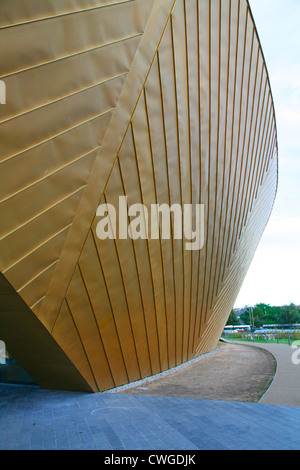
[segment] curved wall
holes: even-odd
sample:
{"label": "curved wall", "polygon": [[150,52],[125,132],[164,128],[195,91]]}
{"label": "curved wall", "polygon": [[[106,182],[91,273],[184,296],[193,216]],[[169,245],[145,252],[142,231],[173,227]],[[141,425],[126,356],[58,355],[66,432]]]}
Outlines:
{"label": "curved wall", "polygon": [[[1,77],[7,88],[7,104],[0,107],[1,161],[1,285],[0,338],[6,342],[8,350],[42,387],[102,391],[164,371],[216,347],[271,212],[277,188],[277,141],[273,102],[265,63],[248,3],[244,0],[157,0],[109,1],[93,0],[29,2],[26,10],[12,0],[0,6],[0,39],[10,47],[3,51]],[[126,196],[128,205],[140,203],[149,208],[153,204],[203,204],[205,209],[204,226],[204,246],[198,251],[185,250],[183,239],[128,239],[98,240],[96,208],[104,202],[118,207],[119,196]],[[43,370],[50,365],[40,360],[40,350],[52,365],[46,378]],[[50,355],[44,345],[51,342]],[[18,334],[11,330],[17,322]]]}

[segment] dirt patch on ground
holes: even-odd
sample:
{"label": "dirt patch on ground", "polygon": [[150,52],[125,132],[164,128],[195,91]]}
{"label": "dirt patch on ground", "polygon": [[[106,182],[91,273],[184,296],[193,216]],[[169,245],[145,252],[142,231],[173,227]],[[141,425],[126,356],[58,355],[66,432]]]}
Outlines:
{"label": "dirt patch on ground", "polygon": [[220,342],[216,352],[193,364],[147,383],[123,390],[121,393],[192,398],[214,400],[248,402],[257,403],[270,385],[276,372],[276,359],[267,351],[256,347]]}

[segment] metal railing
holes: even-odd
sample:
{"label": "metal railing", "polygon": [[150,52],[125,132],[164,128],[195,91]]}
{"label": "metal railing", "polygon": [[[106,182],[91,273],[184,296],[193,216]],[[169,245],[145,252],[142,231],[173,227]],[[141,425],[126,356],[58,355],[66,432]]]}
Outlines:
{"label": "metal railing", "polygon": [[234,341],[242,341],[263,342],[268,343],[287,344],[291,346],[293,342],[300,339],[300,330],[269,330],[263,331],[258,329],[252,332],[250,331],[239,332],[237,331],[223,331],[222,338],[227,340]]}

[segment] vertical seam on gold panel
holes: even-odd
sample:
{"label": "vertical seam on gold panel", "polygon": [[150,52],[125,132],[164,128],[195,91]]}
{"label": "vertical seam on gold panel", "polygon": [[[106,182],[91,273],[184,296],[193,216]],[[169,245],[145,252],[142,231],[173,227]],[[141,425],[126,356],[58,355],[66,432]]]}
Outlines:
{"label": "vertical seam on gold panel", "polygon": [[[170,18],[171,42],[172,49],[173,67],[173,73],[175,93],[176,123],[177,137],[178,159],[178,165],[179,173],[178,178],[179,182],[180,194],[181,208],[182,206],[182,187],[181,174],[180,151],[180,146],[179,127],[178,118],[179,120],[178,111],[178,104],[177,91],[176,72],[175,51],[174,46],[174,42],[173,21],[173,17],[171,14]],[[183,248],[183,243],[182,245],[182,263],[183,281],[184,285],[184,271]],[[183,337],[183,311],[181,312],[182,322],[182,339]]]}
{"label": "vertical seam on gold panel", "polygon": [[[233,213],[234,203],[235,199],[236,187],[239,188],[240,184],[240,176],[236,185],[237,177],[237,172],[239,160],[241,161],[240,170],[241,172],[242,165],[242,161],[239,155],[239,151],[241,132],[241,119],[243,100],[243,93],[245,70],[245,61],[246,47],[247,31],[248,17],[248,13],[246,13],[245,30],[243,50],[242,76],[241,83],[240,92],[239,115],[239,120],[237,142],[237,146],[235,162],[235,167],[233,185],[233,192],[231,204],[230,215],[230,221],[234,220],[233,219]],[[226,267],[226,260],[231,258],[232,254],[232,242],[236,228],[235,224],[237,209],[235,206],[234,223],[232,223],[232,228],[230,228],[224,263]],[[237,205],[241,205],[241,202],[237,200]],[[231,155],[233,150],[233,144],[231,150]],[[237,55],[237,61],[238,59],[238,53]],[[237,87],[237,83],[235,87]]]}
{"label": "vertical seam on gold panel", "polygon": [[[240,17],[240,0],[238,0],[238,12],[236,36],[236,42],[234,70],[233,98],[233,107],[231,127],[230,152],[230,170],[228,178],[227,193],[226,202],[225,221],[225,225],[226,247],[224,252],[224,243],[222,246],[222,254],[221,258],[222,264],[222,273],[221,277],[224,277],[226,257],[228,245],[230,230],[226,230],[227,221],[228,217],[230,196],[231,190],[232,176],[233,160],[233,144],[235,132],[234,129],[234,124],[236,113],[235,107],[236,97],[236,92],[237,84],[236,86],[237,74],[237,68],[239,45]],[[232,194],[230,206],[231,207],[233,203],[233,194]]]}
{"label": "vertical seam on gold panel", "polygon": [[[258,65],[259,63],[259,48],[257,52],[254,85],[254,90],[253,94],[250,109],[251,107],[250,120],[250,126],[249,131],[247,137],[247,144],[244,139],[243,148],[243,154],[246,149],[245,164],[245,179],[243,183],[242,194],[241,198],[242,204],[239,211],[237,233],[234,250],[236,249],[237,240],[241,238],[241,234],[243,227],[243,214],[245,209],[246,203],[246,195],[245,191],[247,192],[248,183],[249,179],[249,173],[248,168],[250,160],[250,148],[251,136],[253,131],[254,119],[254,109],[257,92]],[[254,28],[252,33],[254,34]],[[254,35],[253,39],[254,41]]]}
{"label": "vertical seam on gold panel", "polygon": [[[270,194],[274,192],[273,184],[271,179],[263,188],[263,190],[259,204],[257,203],[254,210],[257,211],[257,218],[254,219],[252,215],[248,227],[248,233],[250,234],[250,238],[244,239],[242,250],[239,254],[240,259],[244,253],[247,253],[249,248],[255,239],[256,231],[256,227],[262,227],[259,229],[263,232],[263,228],[266,224],[264,214],[265,216],[265,210],[268,210],[268,219],[271,212],[269,198]],[[218,321],[223,315],[224,309],[226,309],[226,302],[228,305],[228,299],[233,296],[230,294],[237,281],[236,280],[239,275],[239,270],[237,260],[232,265],[234,270],[229,273],[229,276],[226,280],[227,282],[223,289],[220,297],[217,302],[216,320]],[[203,347],[207,344],[207,335],[204,342],[200,345]],[[210,323],[210,328],[213,326]]]}
{"label": "vertical seam on gold panel", "polygon": [[[252,33],[250,60],[248,77],[247,96],[247,100],[245,116],[245,122],[241,152],[241,160],[242,162],[241,167],[240,182],[238,190],[238,200],[240,200],[239,208],[235,216],[234,224],[237,227],[234,240],[233,252],[235,252],[237,239],[238,237],[238,233],[239,223],[235,223],[238,221],[239,222],[241,212],[243,204],[243,196],[239,197],[242,189],[242,196],[244,193],[244,183],[242,179],[242,175],[244,172],[246,177],[246,169],[247,165],[248,157],[245,153],[246,140],[247,134],[247,123],[249,110],[250,92],[250,88],[252,65],[253,56],[254,36],[254,28],[253,26]],[[249,135],[251,134],[252,124],[252,120],[249,130]],[[249,9],[247,9],[247,15],[249,15]]]}
{"label": "vertical seam on gold panel", "polygon": [[[157,51],[157,59],[159,82],[161,102],[161,107],[163,127],[163,131],[165,154],[166,171],[167,181],[167,187],[168,195],[169,207],[171,207],[170,184],[169,172],[168,161],[168,154],[166,133],[165,118],[165,111],[164,106],[162,85],[161,72],[160,62],[159,55],[159,51]],[[175,309],[174,313],[175,319],[175,330],[174,347],[176,351],[176,292],[175,288],[174,267],[174,253],[173,232],[173,228],[172,219],[171,217],[170,224],[171,239],[172,263],[173,287],[174,303]],[[166,302],[165,300],[166,318],[168,317],[167,310]],[[170,358],[168,358],[168,362],[170,365]],[[168,334],[170,329],[167,328]],[[169,340],[168,342],[168,348],[169,346]],[[162,261],[163,263],[163,256]]]}
{"label": "vertical seam on gold panel", "polygon": [[270,132],[270,127],[272,120],[272,112],[270,104],[271,103],[269,93],[268,95],[264,121],[264,126],[261,140],[259,153],[260,157],[256,173],[256,176],[254,188],[252,195],[251,207],[250,212],[252,209],[252,207],[257,197],[259,186],[260,181],[264,166],[268,155],[266,150]]}
{"label": "vertical seam on gold panel", "polygon": [[[203,320],[203,301],[205,285],[205,279],[207,251],[208,235],[209,235],[208,230],[209,224],[208,226],[209,212],[209,185],[210,171],[208,171],[208,175],[207,179],[208,183],[208,190],[207,188],[208,196],[208,204],[206,210],[207,217],[206,224],[206,244],[205,248],[204,267],[203,271],[204,275],[204,280],[202,286],[202,291],[200,307],[199,311],[200,315],[198,329],[198,339],[200,335],[201,328],[205,322],[205,312]],[[210,64],[209,67],[209,75],[208,79],[209,83],[209,89],[208,93],[209,97],[209,109],[210,107],[210,96],[211,92],[210,87]],[[211,33],[210,29],[211,25],[209,24],[208,32],[209,38],[209,65],[210,63],[210,37]],[[209,124],[209,152],[210,154],[210,121]],[[208,0],[209,4],[209,23],[210,21],[210,11],[211,7],[210,0]],[[209,115],[208,121],[211,119]],[[210,108],[209,113],[210,115]],[[200,74],[201,76],[201,71]],[[210,166],[210,161],[209,164]]]}
{"label": "vertical seam on gold panel", "polygon": [[116,321],[113,308],[112,305],[110,296],[109,291],[106,280],[105,275],[102,264],[96,244],[95,238],[94,235],[93,230],[90,230],[91,238],[92,238],[98,262],[102,275],[108,300],[110,307],[113,320],[114,326],[118,340],[120,350],[123,361],[123,363],[127,377],[129,383],[129,376],[126,364],[120,339]]}
{"label": "vertical seam on gold panel", "polygon": [[256,149],[255,156],[255,163],[252,176],[250,196],[248,206],[248,214],[251,212],[253,203],[253,198],[255,190],[256,184],[256,178],[259,164],[260,160],[260,153],[259,149],[261,144],[261,139],[263,138],[262,125],[262,121],[266,119],[265,112],[266,114],[267,110],[265,106],[266,94],[267,80],[266,80],[264,89],[263,93],[263,97],[261,111],[259,121],[259,131],[257,139]]}
{"label": "vertical seam on gold panel", "polygon": [[261,122],[264,105],[264,97],[262,93],[262,88],[263,82],[264,70],[262,66],[262,72],[260,86],[259,99],[257,109],[255,127],[255,131],[252,150],[251,157],[251,163],[249,175],[249,182],[251,181],[247,188],[247,201],[244,216],[244,220],[243,224],[245,225],[249,216],[250,198],[251,200],[253,181],[253,175],[256,167],[257,159],[257,149],[259,141],[260,133],[260,126],[258,126],[258,121]]}
{"label": "vertical seam on gold panel", "polygon": [[[261,98],[261,93],[263,78],[263,65],[262,63],[262,68],[259,89],[259,93],[256,112],[255,123],[254,133],[252,141],[253,145],[252,146],[252,151],[250,156],[249,154],[250,166],[248,176],[247,188],[246,195],[245,203],[244,212],[242,220],[242,227],[244,227],[245,226],[248,215],[248,204],[250,195],[249,194],[251,177],[252,173],[253,163],[254,165],[253,159],[254,151],[256,143],[257,127],[258,120],[260,108]],[[258,59],[260,56],[260,51],[258,51]],[[250,147],[250,137],[249,139],[249,149]],[[255,102],[252,104],[255,105]]]}
{"label": "vertical seam on gold panel", "polygon": [[257,93],[258,66],[259,64],[259,48],[257,51],[256,66],[255,71],[254,90],[252,98],[251,115],[251,120],[250,127],[248,135],[248,141],[246,147],[246,160],[245,175],[247,175],[246,181],[244,181],[242,195],[242,205],[243,203],[242,209],[239,214],[238,231],[238,240],[241,236],[241,234],[243,227],[243,218],[246,202],[246,197],[248,185],[249,177],[249,173],[248,169],[249,163],[251,166],[250,157],[250,151],[251,137],[253,130],[253,125],[255,121],[254,116],[255,101]]}
{"label": "vertical seam on gold panel", "polygon": [[202,293],[201,308],[201,313],[204,306],[205,308],[203,319],[204,320],[202,326],[206,323],[207,319],[207,306],[204,302],[204,298],[206,290],[206,286],[208,257],[209,228],[210,216],[210,202],[211,180],[211,129],[212,109],[211,111],[212,103],[212,86],[211,79],[212,81],[211,60],[212,62],[211,53],[212,48],[211,45],[212,26],[211,13],[211,0],[209,0],[209,17],[208,40],[208,52],[209,72],[208,70],[209,78],[208,76],[209,90],[208,92],[209,100],[208,133],[208,165],[207,188],[207,237],[205,249],[204,276],[203,289]]}
{"label": "vertical seam on gold panel", "polygon": [[269,168],[270,162],[274,155],[275,150],[277,147],[277,143],[276,132],[274,131],[273,139],[272,144],[272,153],[271,151],[272,158],[269,158],[266,170],[267,173],[269,170]]}
{"label": "vertical seam on gold panel", "polygon": [[[268,136],[265,143],[265,148],[264,153],[265,151],[265,157],[263,167],[262,165],[259,181],[258,187],[261,186],[264,179],[264,176],[267,163],[270,153],[269,154],[272,137],[273,125],[273,115],[272,104],[271,106],[270,115],[268,127],[268,131],[267,132]],[[257,191],[258,193],[258,189],[257,187]],[[256,192],[256,196],[257,198],[257,194]]]}
{"label": "vertical seam on gold panel", "polygon": [[[158,328],[157,309],[155,295],[153,276],[152,270],[150,253],[149,248],[149,244],[150,243],[146,242],[147,251],[149,267],[151,279],[153,302],[155,310],[155,320],[157,340],[158,344],[159,362],[160,370],[162,370],[162,361],[160,349],[160,345]],[[151,164],[153,184],[156,203],[157,201],[157,193],[155,177],[153,158],[153,153],[151,136],[150,131],[150,126],[148,110],[146,92],[145,88],[143,88],[144,101],[147,125],[148,138],[149,142],[149,146],[151,158]],[[139,184],[139,188],[141,200],[143,201],[140,181],[138,178]]]}
{"label": "vertical seam on gold panel", "polygon": [[74,318],[70,307],[68,301],[66,297],[65,297],[64,301],[66,302],[66,305],[70,314],[70,316],[74,325],[76,331],[83,350],[85,354],[87,362],[88,362],[90,370],[94,380],[95,384],[100,392],[99,387],[97,382],[92,368],[90,363],[89,358],[84,345],[80,334],[78,329]]}
{"label": "vertical seam on gold panel", "polygon": [[[264,158],[266,158],[265,152],[265,148],[268,136],[269,123],[271,118],[271,108],[269,107],[270,99],[270,94],[266,93],[266,88],[265,91],[265,99],[267,94],[267,100],[265,112],[263,129],[260,142],[259,155],[259,159],[256,171],[256,175],[254,187],[252,193],[250,212],[252,210],[253,204],[256,197],[259,180],[260,180],[261,170],[263,166]],[[265,129],[267,124],[267,130]],[[267,81],[266,84],[267,86]]]}
{"label": "vertical seam on gold panel", "polygon": [[[224,132],[224,148],[223,167],[222,190],[222,194],[221,198],[222,202],[221,209],[221,214],[223,214],[223,206],[225,186],[225,178],[226,158],[227,136],[227,132],[228,118],[227,120],[228,113],[229,91],[229,81],[230,61],[231,39],[231,15],[232,7],[231,0],[229,0],[229,14],[228,37],[228,44],[227,67],[226,97],[225,117]],[[219,254],[220,254],[219,246],[220,248],[220,243],[218,243],[217,254],[219,268],[218,271],[218,279],[216,284],[217,275],[214,280],[214,286],[213,291],[217,286],[217,291],[219,288],[219,282],[221,266]],[[221,246],[223,246],[224,240],[225,223],[222,231],[222,221],[221,219],[219,229],[219,235],[218,239],[221,240]],[[200,335],[200,326],[199,331],[198,338]],[[221,235],[221,230],[222,232],[222,238]]]}
{"label": "vertical seam on gold panel", "polygon": [[[144,324],[146,335],[147,346],[150,365],[151,372],[153,375],[153,370],[151,356],[150,352],[149,343],[148,333],[146,321],[145,310],[143,298],[142,294],[142,290],[140,282],[140,278],[138,268],[134,243],[133,239],[131,237],[131,243],[134,256],[135,269],[136,271],[137,279],[139,288],[139,292],[142,308],[143,314]],[[121,170],[119,158],[119,155],[117,158],[117,164],[121,182],[123,193],[125,195],[126,195],[124,182],[123,177]],[[129,217],[127,213],[128,222],[129,221]]]}
{"label": "vertical seam on gold panel", "polygon": [[107,355],[105,347],[103,342],[102,337],[97,319],[95,313],[91,300],[85,281],[82,272],[80,265],[80,262],[78,262],[78,269],[84,289],[86,293],[91,310],[96,326],[101,345],[103,349],[107,365],[110,372],[112,382],[113,382],[115,388],[116,385],[111,369],[109,361]]}
{"label": "vertical seam on gold panel", "polygon": [[[189,68],[188,45],[187,20],[186,5],[186,0],[184,0],[183,3],[184,18],[185,40],[186,71],[187,89],[187,105],[188,127],[188,136],[189,168],[189,174],[190,196],[190,204],[192,204],[192,165],[191,158],[192,160],[191,149],[191,133],[190,110],[190,95],[189,82],[190,84],[189,75]],[[189,354],[190,332],[191,324],[191,313],[192,293],[192,289],[193,257],[193,251],[191,250],[189,254],[186,254],[186,256],[190,256],[190,286],[189,307],[187,327],[188,330],[187,335],[187,343],[186,345],[187,349],[186,354],[186,358],[188,358]]]}
{"label": "vertical seam on gold panel", "polygon": [[[142,377],[140,365],[136,345],[135,338],[133,330],[132,321],[131,317],[130,310],[126,293],[124,277],[123,276],[118,250],[116,245],[116,241],[117,240],[113,239],[113,244],[117,260],[117,264],[119,269],[124,296],[128,317],[130,328],[131,334],[132,336],[135,353],[140,377]],[[105,193],[103,193],[103,197],[106,204],[108,204],[108,202]],[[110,218],[108,214],[109,220]],[[111,225],[111,220],[110,223]]]}
{"label": "vertical seam on gold panel", "polygon": [[[161,237],[159,237],[160,257],[161,265],[162,279],[163,285],[164,307],[165,314],[166,330],[167,353],[167,362],[169,365],[169,348],[168,327],[168,317],[167,313],[166,296],[165,280],[164,267],[163,261],[162,246],[162,242]],[[165,151],[166,153],[166,144],[165,129],[164,124],[163,107],[161,89],[161,80],[159,63],[159,59],[158,50],[156,54],[156,55],[158,71],[158,75],[160,90],[161,111],[162,115],[163,129]]]}
{"label": "vertical seam on gold panel", "polygon": [[[201,204],[202,196],[201,160],[202,152],[201,123],[201,71],[200,42],[200,28],[199,21],[200,23],[199,4],[199,0],[196,0],[197,34],[197,55],[198,85],[198,103],[199,133],[199,204]],[[195,351],[196,327],[198,322],[201,323],[201,312],[198,308],[199,285],[200,283],[200,272],[201,260],[200,251],[199,249],[198,256],[197,284],[195,306],[195,320],[193,336],[193,352]]]}
{"label": "vertical seam on gold panel", "polygon": [[[212,306],[213,296],[213,292],[211,279],[212,273],[212,265],[213,257],[215,250],[215,242],[216,222],[218,194],[218,174],[219,170],[218,166],[219,162],[219,151],[220,129],[220,87],[221,65],[221,29],[222,25],[221,6],[221,1],[219,0],[219,46],[218,69],[218,102],[217,106],[218,110],[217,127],[217,134],[216,157],[216,161],[215,184],[215,194],[214,217],[213,229],[212,242],[212,249],[210,270],[209,279],[209,287],[207,295],[207,309],[209,305],[210,310]],[[214,273],[214,277],[215,279],[218,258],[216,256],[215,260]],[[209,304],[209,295],[211,291],[211,300]],[[220,226],[220,216],[218,222]]]}
{"label": "vertical seam on gold panel", "polygon": [[[140,195],[142,203],[143,203],[142,187],[140,177],[138,162],[136,149],[135,140],[134,134],[132,121],[130,121],[130,128],[133,146],[134,154],[134,158],[136,169],[138,179]],[[149,242],[147,239],[146,242],[148,253],[148,257],[151,274],[152,277],[152,270],[151,257],[149,247]],[[155,301],[155,291],[154,293],[154,303]],[[158,343],[159,341],[159,334],[158,336]],[[154,290],[154,286],[153,284],[153,288]],[[161,364],[160,362],[160,366],[161,368]]]}
{"label": "vertical seam on gold panel", "polygon": [[[248,252],[248,249],[254,239],[256,231],[255,230],[255,226],[260,225],[266,225],[263,221],[262,216],[265,207],[267,210],[268,202],[269,191],[267,192],[267,188],[265,185],[264,190],[266,191],[262,194],[263,199],[258,207],[257,205],[255,210],[259,211],[258,212],[258,219],[254,220],[252,216],[251,222],[249,228],[250,233],[252,233],[251,238],[246,239],[242,251],[239,255],[240,259],[243,253]],[[236,284],[235,280],[236,280],[239,274],[239,270],[233,266],[233,271],[231,272],[220,298],[218,299],[217,306],[216,317],[214,317],[215,323],[221,318],[225,309],[231,294],[232,287]],[[201,349],[205,348],[212,334],[211,332],[212,324],[211,322],[206,331],[205,329],[205,337],[203,338],[203,342],[201,342]],[[200,352],[200,345],[197,349],[197,354],[201,353]]]}

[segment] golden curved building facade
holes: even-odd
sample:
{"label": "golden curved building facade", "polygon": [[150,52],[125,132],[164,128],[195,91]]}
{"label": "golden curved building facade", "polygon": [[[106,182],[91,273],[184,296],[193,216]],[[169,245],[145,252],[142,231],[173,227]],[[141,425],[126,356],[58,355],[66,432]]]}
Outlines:
{"label": "golden curved building facade", "polygon": [[[272,210],[277,187],[277,142],[274,109],[266,66],[248,2],[243,0],[28,0],[3,0],[0,5],[1,79],[6,88],[6,104],[0,104],[1,232],[0,337],[12,355],[41,387],[99,392],[154,375],[215,349]],[[119,196],[127,196],[128,204],[204,204],[204,246],[198,251],[185,251],[182,239],[99,239],[96,233],[98,205],[102,203],[117,205]]]}

